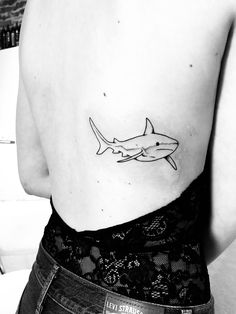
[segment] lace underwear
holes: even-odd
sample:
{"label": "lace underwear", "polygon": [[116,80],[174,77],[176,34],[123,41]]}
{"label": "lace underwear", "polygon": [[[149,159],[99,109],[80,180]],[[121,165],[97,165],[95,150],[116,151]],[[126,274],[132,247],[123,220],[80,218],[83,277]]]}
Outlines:
{"label": "lace underwear", "polygon": [[86,231],[78,232],[67,225],[56,212],[51,198],[52,214],[44,232],[42,243],[47,252],[63,267],[88,280],[107,289],[133,298],[155,303],[170,305],[196,305],[208,302],[210,298],[210,287],[207,269],[200,243],[198,222],[200,213],[204,204],[204,193],[206,184],[204,184],[204,173],[202,173],[177,199],[165,206],[153,212],[123,224],[95,231]]}

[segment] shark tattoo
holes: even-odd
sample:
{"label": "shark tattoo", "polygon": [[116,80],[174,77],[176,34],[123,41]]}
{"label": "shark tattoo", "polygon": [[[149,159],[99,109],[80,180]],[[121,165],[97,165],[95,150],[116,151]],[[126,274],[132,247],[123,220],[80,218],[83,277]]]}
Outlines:
{"label": "shark tattoo", "polygon": [[146,117],[146,123],[144,133],[135,137],[130,138],[126,140],[121,141],[115,138],[114,138],[112,142],[107,140],[98,129],[91,118],[89,118],[91,128],[97,139],[99,144],[99,148],[97,152],[97,156],[103,154],[106,150],[111,149],[113,154],[120,154],[124,158],[116,162],[121,163],[128,162],[134,160],[142,162],[151,162],[165,158],[164,159],[174,168],[172,169],[178,170],[175,162],[171,156],[176,150],[178,148],[179,144],[177,140],[165,135],[159,133],[155,133],[154,128],[150,120]]}

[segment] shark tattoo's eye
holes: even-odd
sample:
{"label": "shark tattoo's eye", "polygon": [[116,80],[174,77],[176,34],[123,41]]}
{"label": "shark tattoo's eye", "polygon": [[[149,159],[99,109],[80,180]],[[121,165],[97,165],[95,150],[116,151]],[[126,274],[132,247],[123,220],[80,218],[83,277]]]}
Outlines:
{"label": "shark tattoo's eye", "polygon": [[158,142],[156,142],[156,146],[159,146],[161,144]]}

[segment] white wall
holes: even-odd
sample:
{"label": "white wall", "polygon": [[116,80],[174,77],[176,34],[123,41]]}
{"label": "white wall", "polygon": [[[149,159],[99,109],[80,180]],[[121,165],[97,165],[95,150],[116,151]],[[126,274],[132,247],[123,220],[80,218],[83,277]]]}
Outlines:
{"label": "white wall", "polygon": [[[4,267],[6,271],[10,271],[26,267],[30,267],[46,222],[50,214],[50,210],[48,202],[35,197],[27,196],[20,185],[17,172],[16,151],[15,144],[11,145],[6,145],[0,144],[0,262],[4,262]],[[6,139],[15,140],[15,115],[18,79],[18,48],[13,48],[0,51],[0,139]],[[236,314],[236,242],[234,242],[217,261],[210,265],[209,270],[211,276],[212,292],[215,297],[216,307],[216,314]]]}

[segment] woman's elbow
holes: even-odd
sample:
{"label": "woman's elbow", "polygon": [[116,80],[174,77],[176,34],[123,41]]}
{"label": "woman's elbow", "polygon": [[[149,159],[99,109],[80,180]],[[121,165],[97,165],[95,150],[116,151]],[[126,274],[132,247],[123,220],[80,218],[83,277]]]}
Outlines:
{"label": "woman's elbow", "polygon": [[22,186],[24,190],[28,195],[32,195],[40,197],[49,198],[50,198],[51,194],[51,188],[49,175],[41,177],[29,176],[20,176],[20,181]]}

